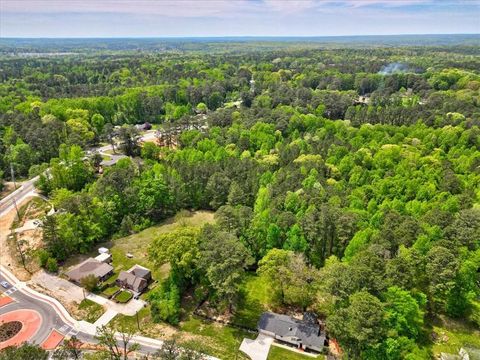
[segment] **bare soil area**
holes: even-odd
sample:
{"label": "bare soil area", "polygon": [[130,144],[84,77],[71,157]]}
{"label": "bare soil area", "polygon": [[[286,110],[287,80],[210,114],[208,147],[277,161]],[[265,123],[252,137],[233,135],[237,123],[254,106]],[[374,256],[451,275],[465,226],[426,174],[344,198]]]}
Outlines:
{"label": "bare soil area", "polygon": [[[11,228],[12,224],[16,218],[16,213],[15,209],[13,209],[10,211],[0,219],[0,263],[5,266],[16,275],[19,280],[26,281],[31,278],[31,274],[25,270],[19,260],[19,256],[17,251],[14,247],[12,250],[11,244],[8,240],[11,234]],[[19,207],[26,205],[33,197],[30,197],[25,199],[22,203],[18,204]]]}

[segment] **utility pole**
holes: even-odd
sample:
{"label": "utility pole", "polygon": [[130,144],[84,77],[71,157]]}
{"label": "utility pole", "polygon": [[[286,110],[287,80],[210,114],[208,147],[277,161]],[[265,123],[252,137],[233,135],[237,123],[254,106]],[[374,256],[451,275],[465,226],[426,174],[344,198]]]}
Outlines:
{"label": "utility pole", "polygon": [[10,167],[11,177],[14,184],[14,189],[15,191],[17,187],[16,186],[15,176],[14,172],[13,165],[14,164],[10,163]]}
{"label": "utility pole", "polygon": [[15,198],[14,196],[12,199],[12,203],[13,202],[16,212],[18,221],[20,222],[21,218],[20,220],[20,216],[19,212]]}

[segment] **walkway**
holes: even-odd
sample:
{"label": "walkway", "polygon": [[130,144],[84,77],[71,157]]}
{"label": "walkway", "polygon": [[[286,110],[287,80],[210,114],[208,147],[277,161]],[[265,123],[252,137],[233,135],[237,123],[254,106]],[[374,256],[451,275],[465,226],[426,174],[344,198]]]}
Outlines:
{"label": "walkway", "polygon": [[101,316],[101,317],[97,319],[94,324],[96,327],[100,327],[106,325],[118,314],[115,310],[109,309]]}
{"label": "walkway", "polygon": [[[44,289],[49,293],[55,294],[56,297],[59,298],[66,303],[74,302],[79,303],[84,299],[84,293],[83,288],[67,280],[41,270],[33,276],[29,283],[39,286]],[[133,316],[147,304],[144,301],[139,299],[131,299],[127,304],[121,304],[92,293],[88,293],[85,291],[86,298],[98,304],[103,306],[108,310],[113,310],[121,314],[129,316]]]}

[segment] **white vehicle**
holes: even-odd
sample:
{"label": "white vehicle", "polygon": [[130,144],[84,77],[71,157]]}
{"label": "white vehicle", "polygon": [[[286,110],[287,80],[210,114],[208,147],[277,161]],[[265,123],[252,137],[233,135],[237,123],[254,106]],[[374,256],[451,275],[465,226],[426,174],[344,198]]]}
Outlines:
{"label": "white vehicle", "polygon": [[10,287],[9,283],[5,281],[2,281],[0,284],[2,287],[6,288],[6,289]]}

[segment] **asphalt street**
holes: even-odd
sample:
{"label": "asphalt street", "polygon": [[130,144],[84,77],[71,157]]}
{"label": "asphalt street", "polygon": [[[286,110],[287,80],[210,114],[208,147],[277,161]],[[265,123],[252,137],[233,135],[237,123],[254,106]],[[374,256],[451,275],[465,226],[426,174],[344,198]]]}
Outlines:
{"label": "asphalt street", "polygon": [[[36,311],[42,316],[42,321],[40,328],[30,341],[39,344],[46,340],[51,331],[55,329],[65,336],[71,336],[75,335],[82,342],[93,344],[98,343],[93,334],[79,331],[75,328],[75,324],[70,324],[64,321],[59,315],[54,306],[44,301],[40,300],[25,292],[14,287],[7,289],[0,287],[1,291],[16,301],[1,307],[0,308],[0,315],[12,311],[22,309],[31,309]],[[157,351],[159,347],[140,343],[140,352],[146,354],[150,354]],[[1,272],[0,274],[0,281],[9,281]],[[123,346],[120,340],[116,344]]]}

